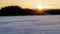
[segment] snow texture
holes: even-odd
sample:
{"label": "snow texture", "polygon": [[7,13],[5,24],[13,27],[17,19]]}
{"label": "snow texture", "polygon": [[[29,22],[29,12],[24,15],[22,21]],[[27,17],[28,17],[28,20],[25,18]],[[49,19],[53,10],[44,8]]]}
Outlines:
{"label": "snow texture", "polygon": [[60,34],[60,15],[44,15],[46,16],[42,15],[44,16],[0,16],[0,34]]}

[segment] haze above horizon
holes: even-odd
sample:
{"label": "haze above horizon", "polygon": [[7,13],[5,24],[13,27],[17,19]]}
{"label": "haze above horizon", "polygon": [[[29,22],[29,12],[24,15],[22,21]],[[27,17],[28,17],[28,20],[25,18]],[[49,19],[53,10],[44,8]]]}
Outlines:
{"label": "haze above horizon", "polygon": [[[49,9],[53,9],[51,8],[55,9],[56,7],[56,9],[60,8],[60,0],[0,0],[0,8],[7,6],[14,5],[21,6],[23,8],[27,8],[36,9],[39,5],[39,9],[41,7],[42,10],[42,8]],[[41,5],[42,6],[40,6],[40,5]]]}

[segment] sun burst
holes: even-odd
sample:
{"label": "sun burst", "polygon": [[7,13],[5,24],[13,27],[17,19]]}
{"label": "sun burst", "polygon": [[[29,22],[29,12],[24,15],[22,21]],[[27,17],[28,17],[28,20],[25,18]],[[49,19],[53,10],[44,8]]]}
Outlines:
{"label": "sun burst", "polygon": [[38,5],[37,8],[39,9],[43,9],[43,6],[42,5]]}
{"label": "sun burst", "polygon": [[51,7],[49,6],[44,6],[41,4],[40,4],[36,7],[39,9],[46,9]]}

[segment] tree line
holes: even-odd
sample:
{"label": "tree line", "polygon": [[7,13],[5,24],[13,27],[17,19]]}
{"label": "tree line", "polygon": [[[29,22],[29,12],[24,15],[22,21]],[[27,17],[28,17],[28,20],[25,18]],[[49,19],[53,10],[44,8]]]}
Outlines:
{"label": "tree line", "polygon": [[[0,16],[18,16],[18,15],[46,15],[49,14],[49,15],[57,15],[57,14],[60,14],[60,9],[48,9],[48,10],[45,10],[42,12],[40,11],[40,12],[38,12],[39,10],[36,10],[36,9],[28,9],[28,8],[25,9],[18,6],[7,6],[7,7],[4,7],[0,9]],[[41,13],[40,12],[41,12]]]}
{"label": "tree line", "polygon": [[60,9],[49,9],[45,11],[47,14],[52,15],[60,15]]}

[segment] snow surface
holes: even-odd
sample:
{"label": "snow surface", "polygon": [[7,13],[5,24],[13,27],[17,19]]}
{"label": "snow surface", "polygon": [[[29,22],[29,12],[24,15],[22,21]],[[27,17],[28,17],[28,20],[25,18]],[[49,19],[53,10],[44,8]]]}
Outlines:
{"label": "snow surface", "polygon": [[46,16],[42,15],[44,16],[0,16],[0,34],[60,34],[60,15],[44,15]]}

